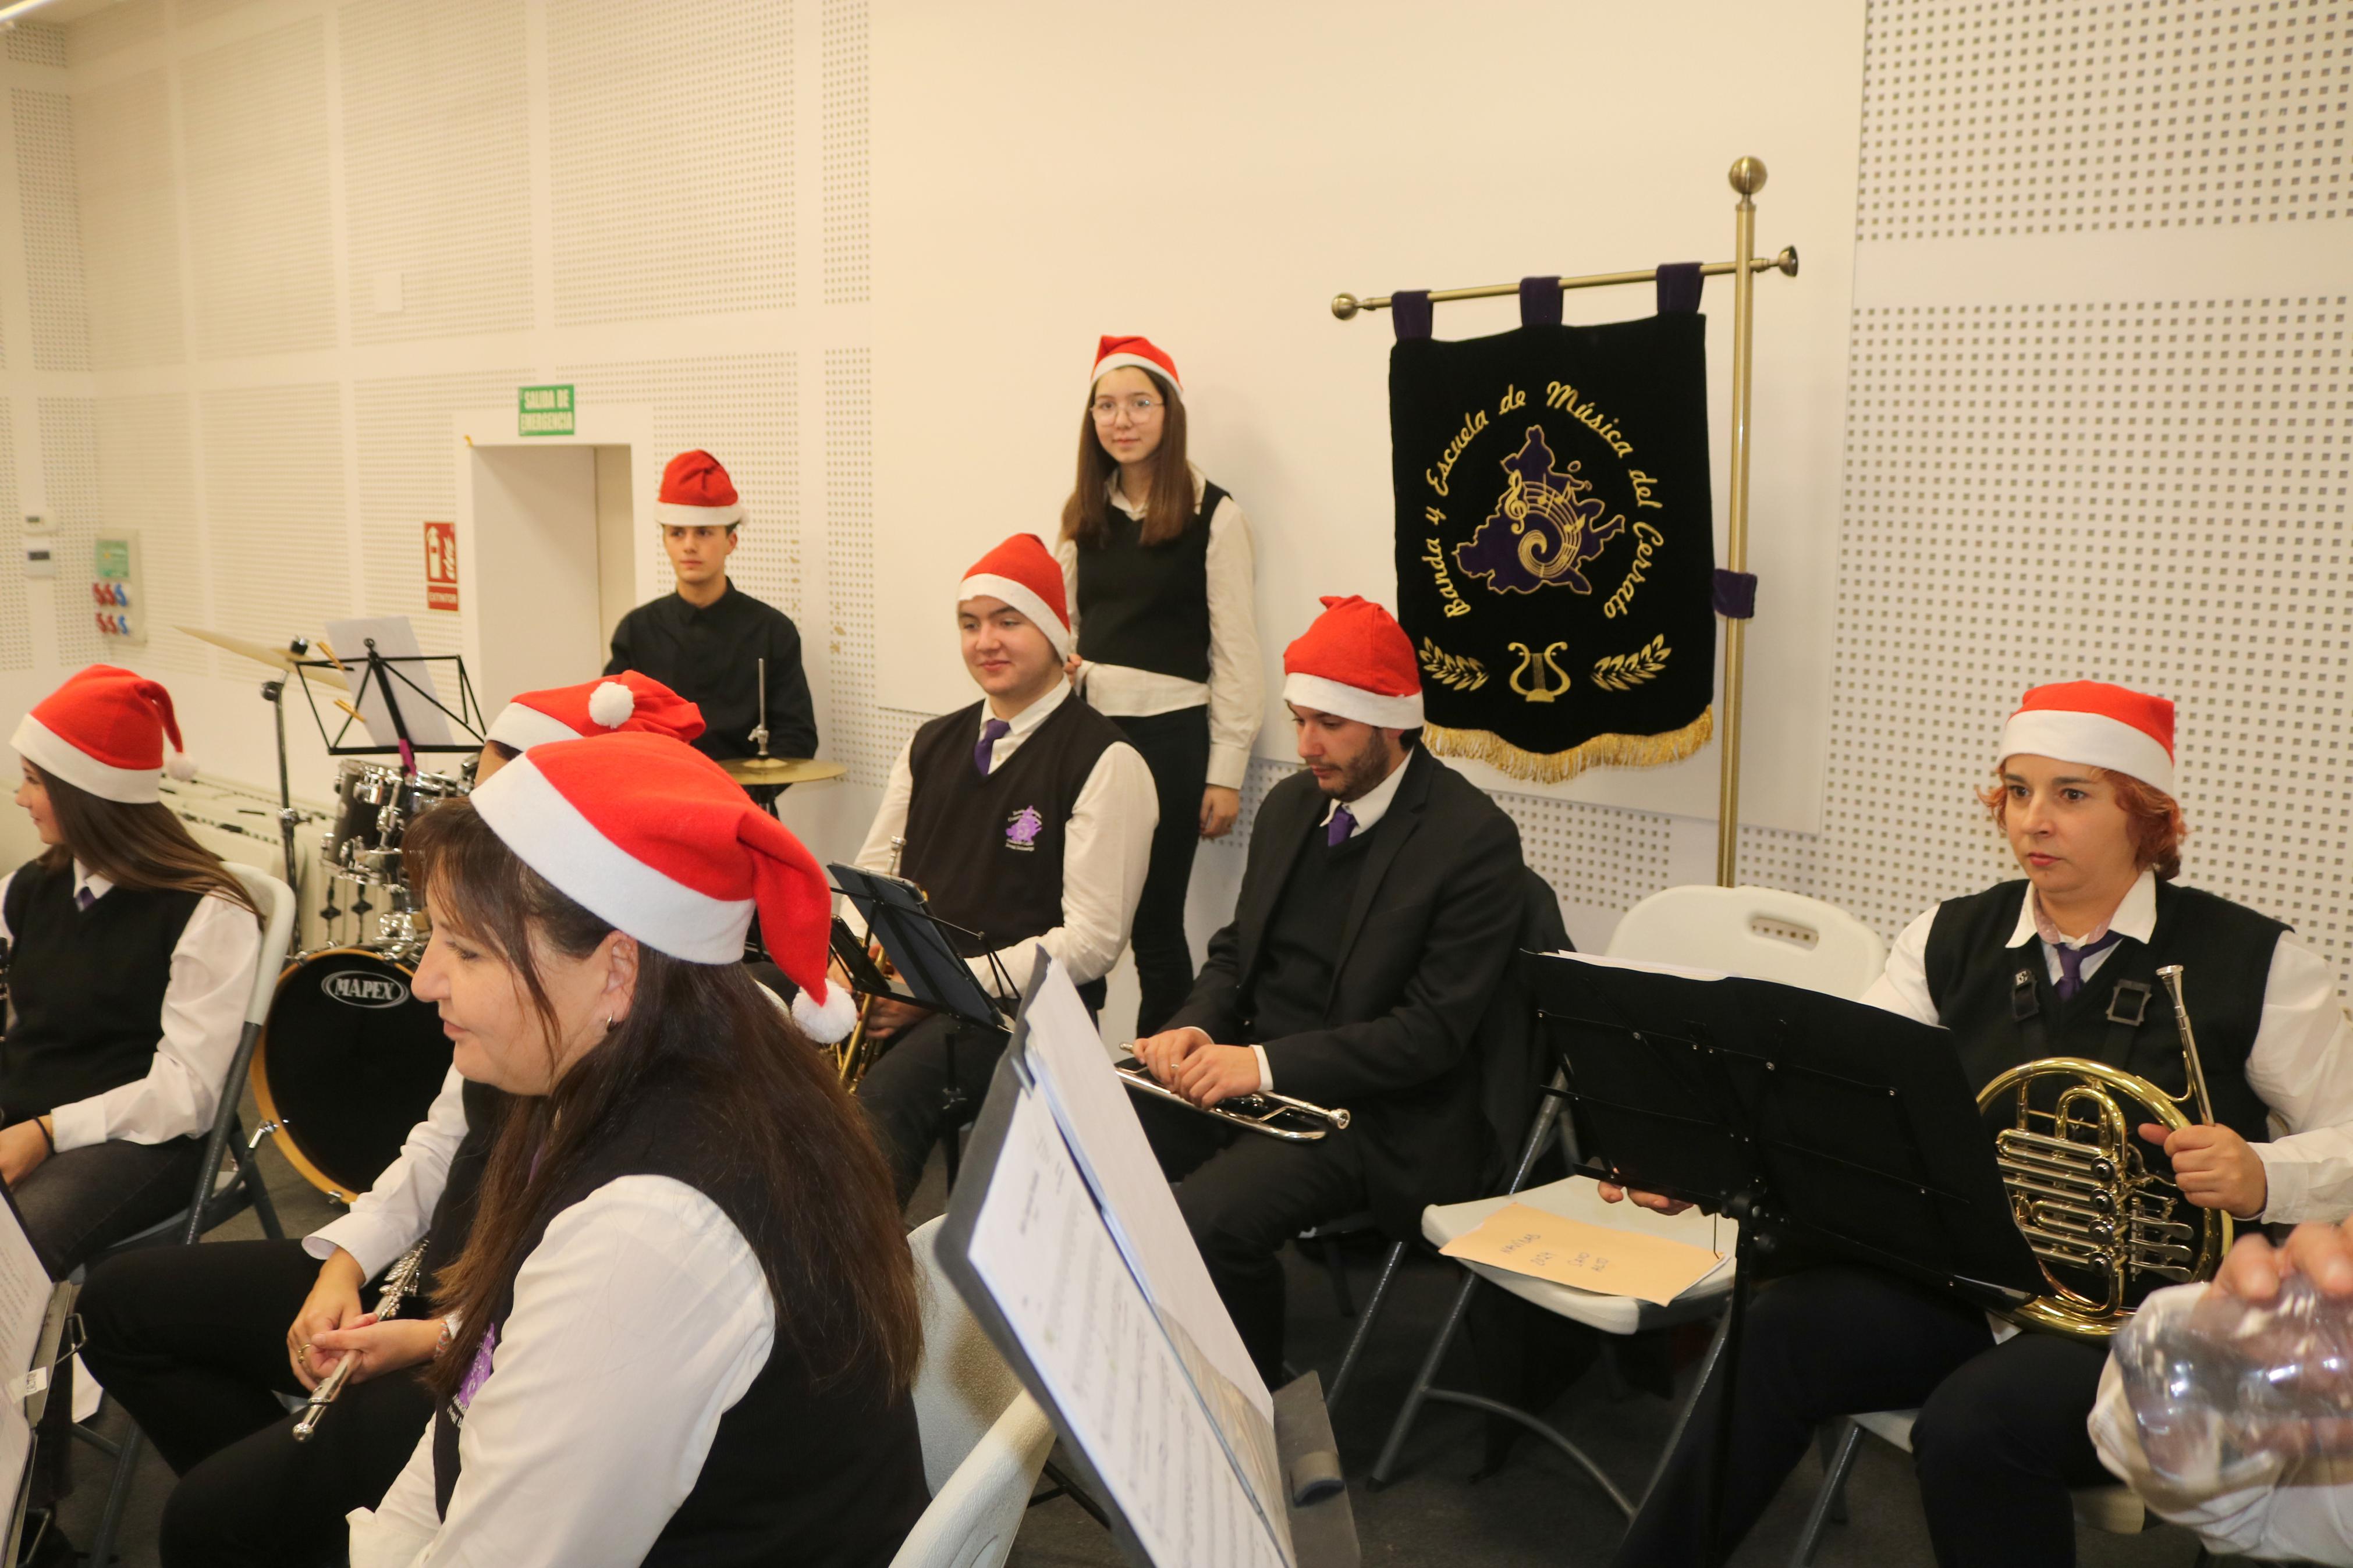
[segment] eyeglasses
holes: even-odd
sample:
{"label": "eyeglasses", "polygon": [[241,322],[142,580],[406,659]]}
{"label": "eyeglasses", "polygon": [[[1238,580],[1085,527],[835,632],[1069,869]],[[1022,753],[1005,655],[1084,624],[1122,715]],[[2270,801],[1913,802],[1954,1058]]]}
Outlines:
{"label": "eyeglasses", "polygon": [[1112,423],[1123,410],[1135,422],[1144,422],[1160,410],[1163,401],[1150,395],[1138,395],[1123,400],[1107,397],[1095,399],[1092,406],[1092,418],[1101,423]]}

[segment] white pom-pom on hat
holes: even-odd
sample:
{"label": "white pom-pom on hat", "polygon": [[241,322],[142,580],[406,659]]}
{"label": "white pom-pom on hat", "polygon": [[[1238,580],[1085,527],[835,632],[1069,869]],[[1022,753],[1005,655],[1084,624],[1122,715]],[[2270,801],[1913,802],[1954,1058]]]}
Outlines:
{"label": "white pom-pom on hat", "polygon": [[170,756],[165,765],[165,771],[170,777],[178,782],[191,782],[196,777],[197,770],[192,760],[184,752],[175,751]]}
{"label": "white pom-pom on hat", "polygon": [[626,686],[615,681],[606,681],[596,688],[590,695],[587,705],[588,717],[596,723],[607,729],[617,728],[628,721],[635,710],[635,694]]}
{"label": "white pom-pom on hat", "polygon": [[828,980],[824,984],[826,994],[823,1003],[816,1002],[807,989],[797,992],[790,1008],[796,1024],[816,1043],[828,1046],[846,1037],[856,1025],[857,1009],[847,988]]}

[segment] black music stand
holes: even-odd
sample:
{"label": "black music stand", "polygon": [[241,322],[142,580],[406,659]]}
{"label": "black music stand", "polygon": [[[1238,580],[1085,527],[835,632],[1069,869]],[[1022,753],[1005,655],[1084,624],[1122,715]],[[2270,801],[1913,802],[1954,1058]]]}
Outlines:
{"label": "black music stand", "polygon": [[1531,963],[1540,1024],[1561,1068],[1565,1100],[1581,1158],[1575,1173],[1691,1201],[1740,1222],[1728,1320],[1717,1372],[1726,1390],[1710,1468],[1706,1562],[1721,1562],[1720,1515],[1742,1334],[1757,1261],[1790,1245],[1895,1272],[1979,1307],[2012,1307],[2043,1291],[2041,1269],[2014,1222],[1976,1102],[1947,1031],[1873,1006],[1791,986],[1738,977],[1703,978],[1557,954]]}
{"label": "black music stand", "polygon": [[[406,773],[416,773],[414,756],[427,753],[470,753],[480,751],[487,730],[460,655],[385,655],[378,652],[375,638],[368,638],[363,658],[341,661],[324,658],[295,660],[291,663],[330,756],[399,754]],[[331,734],[305,671],[313,669],[359,673],[354,698],[373,686],[383,699],[396,736],[394,744],[348,743],[349,731],[355,723],[367,732],[354,708],[347,710]],[[397,688],[404,688],[417,702],[440,713],[470,738],[441,743],[412,742]],[[405,666],[450,666],[459,692],[455,710],[411,677]]]}
{"label": "black music stand", "polygon": [[[901,977],[898,985],[884,982],[883,992],[1004,1037],[1019,994],[994,951],[986,953],[998,993],[992,997],[957,948],[956,936],[979,946],[981,937],[933,913],[920,888],[906,879],[868,871],[843,863],[827,867],[836,887],[858,910]],[[955,1031],[950,1030],[944,1044],[948,1080],[942,1096],[947,1182],[952,1190],[957,1179],[960,1156],[958,1135],[972,1108],[957,1084],[955,1068]]]}

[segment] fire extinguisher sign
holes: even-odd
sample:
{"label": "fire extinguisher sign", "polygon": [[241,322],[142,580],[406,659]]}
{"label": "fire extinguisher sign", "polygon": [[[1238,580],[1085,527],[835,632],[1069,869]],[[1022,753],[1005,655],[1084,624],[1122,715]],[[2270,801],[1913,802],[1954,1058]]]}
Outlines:
{"label": "fire extinguisher sign", "polygon": [[459,609],[458,560],[454,521],[424,521],[425,568],[427,608],[436,611],[456,611]]}

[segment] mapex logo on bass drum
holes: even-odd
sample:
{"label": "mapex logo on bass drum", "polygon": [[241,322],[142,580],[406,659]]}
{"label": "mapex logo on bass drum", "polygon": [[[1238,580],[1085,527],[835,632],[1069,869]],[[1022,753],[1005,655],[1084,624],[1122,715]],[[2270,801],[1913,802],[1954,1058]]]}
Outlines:
{"label": "mapex logo on bass drum", "polygon": [[372,1008],[387,1008],[398,1006],[407,1001],[410,994],[406,985],[397,979],[364,971],[346,970],[330,973],[322,981],[322,991],[328,997],[350,1005]]}

